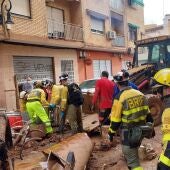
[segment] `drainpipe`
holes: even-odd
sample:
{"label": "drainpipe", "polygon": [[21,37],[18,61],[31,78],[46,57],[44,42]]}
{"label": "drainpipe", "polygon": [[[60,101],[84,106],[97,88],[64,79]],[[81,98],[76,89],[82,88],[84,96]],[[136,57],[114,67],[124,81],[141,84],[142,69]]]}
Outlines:
{"label": "drainpipe", "polygon": [[85,57],[83,61],[84,61],[84,65],[85,77],[85,81],[87,79],[87,75],[86,64]]}

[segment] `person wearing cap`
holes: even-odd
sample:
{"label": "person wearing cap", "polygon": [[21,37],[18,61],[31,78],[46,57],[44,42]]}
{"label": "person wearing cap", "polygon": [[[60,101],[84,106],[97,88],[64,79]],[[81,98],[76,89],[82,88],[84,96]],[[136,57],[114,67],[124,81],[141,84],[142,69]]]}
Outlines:
{"label": "person wearing cap", "polygon": [[[128,81],[128,86],[132,87],[133,89],[140,90],[138,88],[133,82],[129,81],[129,76],[130,76],[128,72],[125,70],[121,70],[121,71],[116,74],[118,75],[122,75],[123,74],[126,79],[127,77]],[[114,87],[114,92],[113,99],[120,91],[117,85]]]}
{"label": "person wearing cap", "polygon": [[170,68],[166,68],[159,71],[155,74],[154,79],[157,83],[164,85],[165,96],[163,97],[164,107],[165,108],[162,115],[162,129],[161,127],[162,133],[162,137],[163,149],[158,161],[157,170],[169,170],[170,168]]}
{"label": "person wearing cap", "polygon": [[[114,76],[114,80],[117,84],[120,90],[119,94],[116,95],[114,100],[111,112],[110,121],[110,126],[109,131],[108,133],[111,144],[115,143],[114,137],[118,129],[120,128],[121,135],[122,151],[124,155],[127,162],[128,168],[132,170],[142,170],[144,169],[140,166],[138,154],[138,149],[141,143],[142,137],[140,134],[136,134],[139,135],[137,139],[133,139],[133,143],[129,141],[131,141],[129,137],[131,132],[130,129],[136,129],[136,127],[138,127],[142,125],[146,125],[146,122],[150,122],[153,123],[153,120],[151,116],[146,98],[143,93],[137,90],[133,89],[128,84],[128,78],[124,77],[124,73]],[[153,135],[154,137],[154,132]]]}
{"label": "person wearing cap", "polygon": [[52,133],[53,131],[52,127],[51,126],[51,122],[44,108],[44,107],[49,105],[50,104],[46,101],[45,94],[45,93],[42,88],[42,82],[40,81],[36,81],[34,84],[34,89],[28,94],[26,106],[28,113],[30,119],[32,124],[40,124],[42,121],[45,126],[46,132],[47,135]]}
{"label": "person wearing cap", "polygon": [[98,100],[99,102],[99,121],[101,126],[104,125],[109,125],[110,121],[109,122],[109,117],[111,110],[113,100],[113,96],[115,83],[108,79],[109,75],[110,74],[106,71],[102,71],[101,75],[101,79],[97,80],[95,86],[95,92],[92,101],[92,111]]}

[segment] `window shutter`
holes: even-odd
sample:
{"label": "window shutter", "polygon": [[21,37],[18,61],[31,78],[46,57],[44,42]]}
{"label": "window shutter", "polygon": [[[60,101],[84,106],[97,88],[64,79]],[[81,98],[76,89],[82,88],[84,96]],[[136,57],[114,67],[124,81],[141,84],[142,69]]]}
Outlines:
{"label": "window shutter", "polygon": [[30,13],[30,4],[29,0],[11,0],[12,6],[11,12],[15,14],[17,14],[30,17],[31,16]]}
{"label": "window shutter", "polygon": [[91,17],[91,29],[96,30],[103,32],[104,30],[104,20],[97,19],[93,17]]}

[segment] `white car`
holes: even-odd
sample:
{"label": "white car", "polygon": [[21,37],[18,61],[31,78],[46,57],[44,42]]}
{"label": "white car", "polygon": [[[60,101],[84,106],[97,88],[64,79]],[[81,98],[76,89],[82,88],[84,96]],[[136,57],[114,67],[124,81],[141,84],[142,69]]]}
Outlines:
{"label": "white car", "polygon": [[94,93],[95,91],[95,84],[98,79],[88,79],[90,80],[86,80],[81,83],[80,83],[79,87],[80,87],[82,92],[85,93],[89,92],[90,93]]}
{"label": "white car", "polygon": [[[86,80],[79,84],[79,86],[81,89],[83,93],[88,93],[86,92],[93,93],[95,92],[95,87],[96,81],[99,79],[95,78],[97,79],[90,79]],[[109,77],[109,80],[113,80],[113,78],[111,77]]]}

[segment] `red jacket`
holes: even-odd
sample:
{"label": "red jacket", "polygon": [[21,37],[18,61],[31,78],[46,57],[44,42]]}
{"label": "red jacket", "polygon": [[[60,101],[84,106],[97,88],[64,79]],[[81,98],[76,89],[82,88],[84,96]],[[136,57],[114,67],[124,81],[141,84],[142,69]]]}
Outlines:
{"label": "red jacket", "polygon": [[113,96],[115,83],[111,81],[107,78],[106,77],[102,77],[102,78],[96,81],[95,90],[95,91],[92,102],[94,104],[96,104],[97,100],[99,100],[99,108],[102,109],[111,108],[112,106]]}

